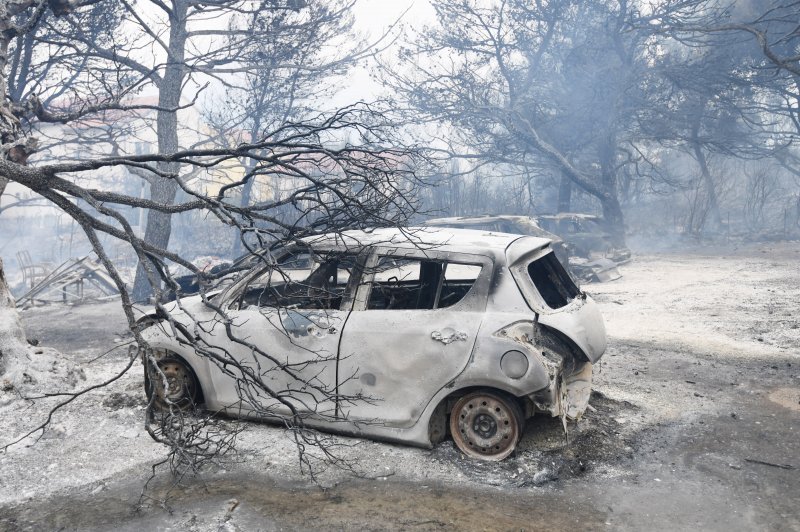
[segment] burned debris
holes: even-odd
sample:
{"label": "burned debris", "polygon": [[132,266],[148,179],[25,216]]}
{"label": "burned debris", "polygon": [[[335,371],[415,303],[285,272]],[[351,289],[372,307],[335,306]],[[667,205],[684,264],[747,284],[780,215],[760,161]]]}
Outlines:
{"label": "burned debris", "polygon": [[28,274],[32,287],[18,299],[17,303],[22,307],[59,302],[72,304],[88,300],[97,301],[112,299],[119,297],[119,291],[116,285],[99,260],[88,255],[81,258],[67,260],[49,272],[43,271],[34,275]]}

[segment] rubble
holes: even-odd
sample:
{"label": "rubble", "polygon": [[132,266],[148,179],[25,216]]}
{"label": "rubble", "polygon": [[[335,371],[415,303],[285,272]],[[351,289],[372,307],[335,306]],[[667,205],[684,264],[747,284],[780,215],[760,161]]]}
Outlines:
{"label": "rubble", "polygon": [[18,303],[22,308],[34,307],[37,303],[46,304],[57,302],[68,303],[77,303],[86,299],[97,300],[112,299],[119,296],[119,292],[113,280],[100,263],[88,255],[78,259],[69,259],[60,265],[32,286],[30,290],[19,298]]}

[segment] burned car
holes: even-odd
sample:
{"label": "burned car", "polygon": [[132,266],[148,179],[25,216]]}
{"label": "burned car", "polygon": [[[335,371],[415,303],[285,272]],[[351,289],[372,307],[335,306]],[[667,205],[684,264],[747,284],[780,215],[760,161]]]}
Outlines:
{"label": "burned car", "polygon": [[537,217],[537,222],[542,227],[566,240],[574,249],[575,253],[588,258],[603,257],[622,262],[630,258],[630,249],[613,247],[611,234],[604,221],[600,216],[578,213],[560,213],[552,215],[541,215]]}
{"label": "burned car", "polygon": [[301,247],[312,250],[314,260],[309,270],[282,271],[274,265],[299,252],[296,245],[275,253],[273,264],[261,264],[206,303],[197,295],[166,306],[170,317],[155,312],[142,320],[147,393],[156,404],[166,409],[203,401],[206,409],[231,415],[270,421],[302,418],[303,425],[327,431],[430,447],[450,435],[460,450],[473,457],[500,461],[514,451],[527,419],[538,413],[575,421],[588,406],[593,364],[602,356],[606,345],[605,329],[597,305],[576,287],[555,256],[548,240],[535,237],[454,229],[406,228],[347,232],[303,239]]}

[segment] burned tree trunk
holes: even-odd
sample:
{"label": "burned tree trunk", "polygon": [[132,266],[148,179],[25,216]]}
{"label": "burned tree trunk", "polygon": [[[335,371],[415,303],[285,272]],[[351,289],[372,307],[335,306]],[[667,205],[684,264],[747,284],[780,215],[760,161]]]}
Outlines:
{"label": "burned tree trunk", "polygon": [[571,207],[572,182],[568,176],[562,174],[559,184],[558,199],[558,212],[562,213],[571,212]]}
{"label": "burned tree trunk", "polygon": [[[250,204],[252,200],[252,194],[255,180],[255,176],[251,176],[242,188],[242,193],[240,205],[245,210]],[[244,249],[242,240],[243,236],[242,234],[237,234],[232,249],[232,253],[233,257],[238,257],[243,253]],[[256,167],[256,162],[253,158],[248,158],[244,168],[245,175],[250,175]],[[255,137],[254,135],[250,137],[255,141]]]}
{"label": "burned tree trunk", "polygon": [[[38,5],[34,0],[19,0],[11,2],[1,2],[0,7],[0,144],[0,158],[19,164],[25,164],[30,153],[35,150],[36,142],[35,138],[26,138],[21,129],[19,119],[12,107],[12,103],[8,98],[7,70],[9,46],[11,40],[21,33],[23,28],[15,24],[15,17]],[[0,257],[0,376],[4,373],[8,360],[27,351],[25,336],[14,301],[7,286],[2,260]],[[0,198],[9,182],[9,176],[0,175]]]}
{"label": "burned tree trunk", "polygon": [[624,221],[624,217],[618,195],[617,186],[617,174],[615,156],[616,136],[611,134],[601,146],[599,154],[602,192],[598,197],[603,211],[603,217],[610,233],[612,246],[620,248],[626,247]]}
{"label": "burned tree trunk", "polygon": [[610,233],[613,246],[622,248],[626,247],[624,224],[624,217],[621,206],[616,194],[610,193],[600,198],[604,218]]}
{"label": "burned tree trunk", "polygon": [[[708,167],[708,163],[702,148],[699,138],[700,117],[703,113],[698,113],[698,118],[693,125],[691,135],[691,143],[694,154],[700,168],[701,178],[706,191],[709,211],[713,225],[712,230],[719,230],[722,224],[718,200],[714,182]],[[703,227],[697,227],[698,231]]]}
{"label": "burned tree trunk", "polygon": [[4,272],[2,259],[0,259],[0,375],[4,374],[8,360],[26,353],[27,349],[26,337],[15,306],[15,301],[8,288]]}
{"label": "burned tree trunk", "polygon": [[[244,168],[245,176],[251,176],[243,185],[240,205],[244,210],[249,206],[252,200],[252,195],[255,182],[256,176],[252,174],[257,165],[257,161],[253,158],[249,158],[245,160]],[[249,133],[250,141],[252,143],[258,142],[260,132],[262,127],[260,117],[256,115],[253,119],[253,123]],[[244,235],[240,233],[235,239],[232,249],[232,253],[233,257],[239,257],[243,252],[243,244],[242,239]]]}
{"label": "burned tree trunk", "polygon": [[[183,83],[188,70],[184,61],[187,36],[186,24],[187,6],[184,2],[175,2],[173,16],[171,22],[169,48],[171,59],[167,65],[162,79],[158,81],[159,97],[159,108],[156,122],[159,154],[174,154],[179,150],[177,110],[180,104]],[[177,180],[181,165],[173,162],[158,162],[157,169],[161,175],[152,177],[150,199],[160,204],[173,205],[178,186]],[[155,210],[149,210],[147,217],[144,241],[160,249],[168,249],[171,232],[171,214]],[[145,301],[152,294],[153,289],[147,276],[145,267],[140,263],[137,268],[132,295],[133,301]]]}

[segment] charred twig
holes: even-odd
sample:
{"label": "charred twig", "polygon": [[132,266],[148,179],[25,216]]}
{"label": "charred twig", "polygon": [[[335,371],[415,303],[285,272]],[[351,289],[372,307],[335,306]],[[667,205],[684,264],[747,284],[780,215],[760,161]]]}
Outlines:
{"label": "charred twig", "polygon": [[751,463],[763,465],[788,470],[793,470],[797,468],[793,465],[787,464],[778,464],[757,459],[745,458],[745,461]]}

